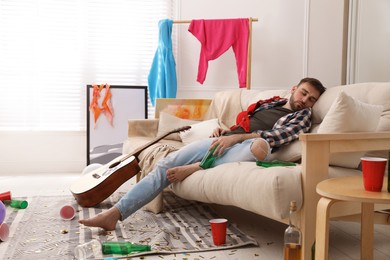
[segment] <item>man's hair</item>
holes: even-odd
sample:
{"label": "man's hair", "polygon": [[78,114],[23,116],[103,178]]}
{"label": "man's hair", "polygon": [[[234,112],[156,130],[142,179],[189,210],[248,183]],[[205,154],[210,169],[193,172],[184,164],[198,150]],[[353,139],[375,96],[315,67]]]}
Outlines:
{"label": "man's hair", "polygon": [[320,95],[324,93],[326,89],[323,85],[318,79],[312,78],[306,77],[308,78],[304,78],[299,82],[298,86],[299,86],[304,83],[308,83],[320,92]]}

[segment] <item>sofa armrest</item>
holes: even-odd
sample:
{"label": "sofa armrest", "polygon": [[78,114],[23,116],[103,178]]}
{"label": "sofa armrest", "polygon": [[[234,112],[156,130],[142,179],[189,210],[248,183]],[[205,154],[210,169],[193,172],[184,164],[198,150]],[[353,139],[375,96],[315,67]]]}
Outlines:
{"label": "sofa armrest", "polygon": [[300,135],[299,139],[302,143],[302,168],[303,182],[306,184],[316,184],[328,177],[329,156],[333,153],[366,151],[385,150],[390,150],[390,132],[365,132],[363,133],[344,133],[322,134],[316,134],[308,133]]}
{"label": "sofa armrest", "polygon": [[362,133],[345,133],[323,134],[315,134],[311,133],[301,134],[299,138],[302,144],[302,185],[304,202],[300,212],[301,216],[301,227],[303,235],[303,259],[311,259],[310,250],[315,238],[316,214],[316,209],[318,201],[320,197],[316,192],[316,188],[317,184],[328,177],[329,158],[331,153],[342,152],[385,150],[390,149],[390,132],[366,132]]}
{"label": "sofa armrest", "polygon": [[159,119],[130,119],[132,120],[128,120],[128,137],[151,137],[153,138],[157,136]]}

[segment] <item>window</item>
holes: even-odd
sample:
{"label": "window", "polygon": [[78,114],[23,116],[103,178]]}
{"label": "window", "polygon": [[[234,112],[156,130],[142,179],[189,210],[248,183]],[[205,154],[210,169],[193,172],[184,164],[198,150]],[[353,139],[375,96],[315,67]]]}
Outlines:
{"label": "window", "polygon": [[174,17],[174,5],[172,0],[9,0],[0,0],[0,91],[1,95],[0,110],[0,130],[31,130],[35,131],[56,130],[80,131],[86,129],[85,101],[86,85],[106,83],[113,85],[147,85],[147,78],[158,41],[158,20]]}

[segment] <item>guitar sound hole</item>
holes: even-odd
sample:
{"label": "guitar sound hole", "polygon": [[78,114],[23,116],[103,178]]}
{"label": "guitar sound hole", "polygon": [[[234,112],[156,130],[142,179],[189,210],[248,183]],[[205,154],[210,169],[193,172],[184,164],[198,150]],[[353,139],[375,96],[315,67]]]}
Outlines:
{"label": "guitar sound hole", "polygon": [[120,163],[121,162],[116,162],[112,164],[109,166],[110,169],[115,167],[119,165]]}

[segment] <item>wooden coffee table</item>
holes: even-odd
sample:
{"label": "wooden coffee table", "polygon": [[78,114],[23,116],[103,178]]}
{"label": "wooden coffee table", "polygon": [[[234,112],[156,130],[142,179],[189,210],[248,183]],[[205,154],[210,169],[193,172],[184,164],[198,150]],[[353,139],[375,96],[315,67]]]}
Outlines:
{"label": "wooden coffee table", "polygon": [[316,232],[315,260],[328,259],[329,225],[329,219],[330,209],[333,204],[338,201],[344,201],[357,202],[361,203],[361,244],[360,249],[361,255],[361,259],[373,259],[374,227],[374,203],[390,204],[390,193],[387,192],[387,179],[385,176],[384,184],[381,192],[373,192],[365,191],[364,189],[362,176],[349,176],[347,177],[340,177],[324,180],[318,184],[316,190],[318,194],[322,196],[317,205]]}

